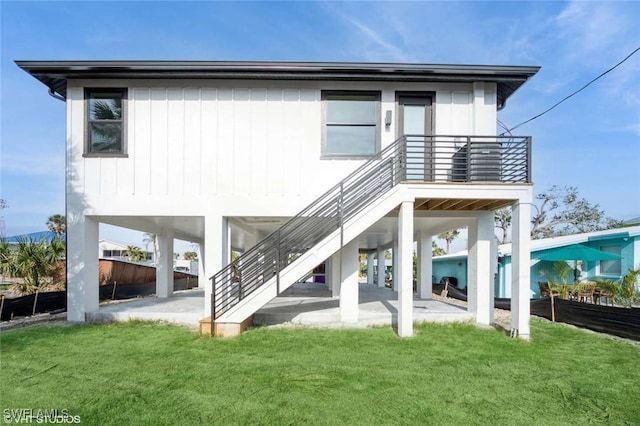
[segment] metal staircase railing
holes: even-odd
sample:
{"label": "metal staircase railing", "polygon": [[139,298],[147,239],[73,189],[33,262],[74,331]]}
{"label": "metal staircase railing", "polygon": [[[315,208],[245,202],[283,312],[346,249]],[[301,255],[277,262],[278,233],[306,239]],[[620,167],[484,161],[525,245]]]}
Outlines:
{"label": "metal staircase railing", "polygon": [[463,182],[486,181],[514,183],[530,182],[530,137],[468,136],[440,136],[404,135],[361,166],[268,236],[213,276],[212,305],[212,322],[272,278],[276,277],[277,293],[280,293],[280,272],[315,245],[339,229],[342,243],[342,229],[347,222],[400,182]]}

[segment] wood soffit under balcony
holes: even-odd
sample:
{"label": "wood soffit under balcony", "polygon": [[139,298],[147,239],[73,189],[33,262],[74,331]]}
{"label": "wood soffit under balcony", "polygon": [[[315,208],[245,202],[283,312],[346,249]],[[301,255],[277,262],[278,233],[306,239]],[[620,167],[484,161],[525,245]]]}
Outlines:
{"label": "wood soffit under balcony", "polygon": [[511,205],[514,201],[501,199],[441,199],[421,198],[414,201],[414,210],[423,211],[491,211],[503,208]]}

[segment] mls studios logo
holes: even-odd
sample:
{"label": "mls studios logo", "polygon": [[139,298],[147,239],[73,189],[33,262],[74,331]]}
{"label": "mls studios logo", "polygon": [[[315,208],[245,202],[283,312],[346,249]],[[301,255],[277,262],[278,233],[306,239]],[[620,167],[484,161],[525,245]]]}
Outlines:
{"label": "mls studios logo", "polygon": [[81,418],[77,415],[71,415],[67,409],[57,409],[3,409],[3,421],[8,424],[12,423],[21,424],[27,424],[31,423],[40,424],[77,424],[81,423]]}

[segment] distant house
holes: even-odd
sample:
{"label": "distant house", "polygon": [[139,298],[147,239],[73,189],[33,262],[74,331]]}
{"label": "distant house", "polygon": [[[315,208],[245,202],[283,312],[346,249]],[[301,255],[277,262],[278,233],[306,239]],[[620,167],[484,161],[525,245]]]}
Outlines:
{"label": "distant house", "polygon": [[[539,294],[538,281],[548,281],[541,273],[552,269],[552,262],[539,260],[541,256],[553,249],[576,244],[580,244],[622,257],[622,260],[579,262],[578,267],[581,280],[585,280],[589,278],[604,278],[618,281],[630,269],[640,267],[640,226],[629,227],[536,240],[531,240],[530,280],[529,295],[536,298]],[[440,280],[444,276],[455,276],[458,280],[458,287],[464,288],[467,284],[467,251],[462,251],[457,253],[435,257],[433,259],[433,272],[436,280]],[[496,277],[494,288],[496,297],[511,297],[511,288],[509,284],[512,277],[512,244],[498,245],[498,273]],[[568,260],[569,265],[574,266],[573,260]]]}
{"label": "distant house", "polygon": [[[103,259],[111,259],[128,261],[129,259],[127,255],[127,245],[109,240],[99,240],[99,257]],[[153,252],[146,252],[143,250],[145,257],[140,263],[154,263],[154,256]]]}
{"label": "distant house", "polygon": [[[418,297],[431,298],[431,236],[467,225],[469,232],[470,310],[481,324],[492,323],[491,288],[494,273],[493,210],[513,206],[514,236],[513,265],[527,266],[510,285],[523,296],[514,312],[512,327],[523,339],[529,336],[529,297],[518,289],[528,289],[529,240],[528,227],[532,194],[530,136],[497,136],[496,119],[512,94],[539,71],[537,66],[300,62],[88,61],[18,61],[17,65],[47,86],[50,95],[66,102],[66,183],[69,257],[79,264],[68,268],[68,319],[85,322],[87,313],[98,311],[98,228],[104,223],[158,235],[156,294],[163,299],[173,293],[173,242],[175,238],[199,243],[205,276],[202,315],[229,329],[241,328],[256,311],[324,261],[329,285],[339,302],[342,322],[358,321],[358,255],[393,248],[394,289],[398,292],[398,334],[409,337],[413,332],[412,258],[414,241],[418,241]],[[232,263],[232,250],[242,254]]]}

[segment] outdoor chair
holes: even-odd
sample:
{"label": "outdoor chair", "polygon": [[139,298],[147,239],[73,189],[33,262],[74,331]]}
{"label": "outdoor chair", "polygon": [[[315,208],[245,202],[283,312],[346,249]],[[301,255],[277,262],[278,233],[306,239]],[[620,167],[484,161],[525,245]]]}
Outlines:
{"label": "outdoor chair", "polygon": [[612,291],[610,290],[604,289],[600,289],[596,299],[598,304],[600,304],[602,299],[603,298],[604,298],[605,304],[607,307],[611,302],[611,306],[614,306],[614,295]]}
{"label": "outdoor chair", "polygon": [[594,299],[595,285],[586,284],[579,285],[575,292],[576,299],[580,302],[585,302],[585,303],[589,300],[593,303],[595,303]]}

